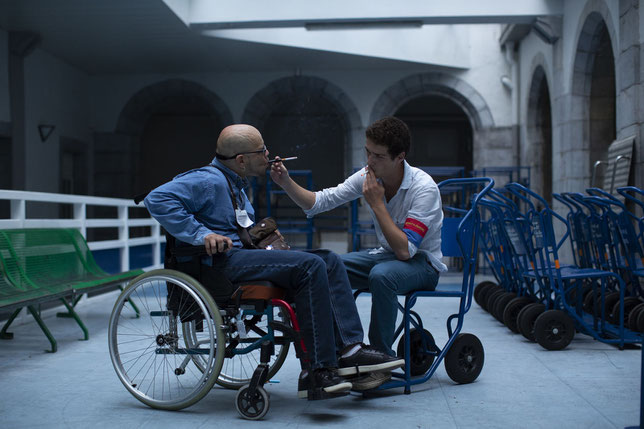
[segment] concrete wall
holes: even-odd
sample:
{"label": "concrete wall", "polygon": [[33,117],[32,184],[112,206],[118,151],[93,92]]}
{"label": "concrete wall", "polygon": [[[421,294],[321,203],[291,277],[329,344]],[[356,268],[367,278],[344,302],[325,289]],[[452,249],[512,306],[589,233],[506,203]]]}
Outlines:
{"label": "concrete wall", "polygon": [[8,40],[8,33],[0,29],[0,123],[5,122],[9,122],[11,118],[10,112],[9,91],[9,78],[8,65],[9,61]]}
{"label": "concrete wall", "polygon": [[[61,138],[69,138],[88,145],[88,153],[92,152],[92,141],[89,126],[89,105],[88,78],[86,74],[44,51],[39,48],[24,59],[25,109],[25,139],[27,176],[25,189],[33,191],[59,192],[59,158]],[[45,142],[41,141],[38,129],[38,124],[50,124],[56,126],[55,130]]]}

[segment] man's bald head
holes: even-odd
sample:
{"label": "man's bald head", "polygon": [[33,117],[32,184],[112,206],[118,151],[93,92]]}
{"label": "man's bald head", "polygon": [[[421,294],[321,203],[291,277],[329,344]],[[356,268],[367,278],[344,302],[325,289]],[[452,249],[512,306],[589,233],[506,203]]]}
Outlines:
{"label": "man's bald head", "polygon": [[261,149],[263,142],[261,134],[255,127],[244,124],[237,124],[228,126],[222,130],[218,138],[216,152],[226,157],[230,157],[236,154]]}

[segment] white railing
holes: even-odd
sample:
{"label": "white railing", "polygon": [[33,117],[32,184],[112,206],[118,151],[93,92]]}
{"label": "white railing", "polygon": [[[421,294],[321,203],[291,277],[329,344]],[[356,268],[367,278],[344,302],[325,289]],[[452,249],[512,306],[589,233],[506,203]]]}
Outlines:
{"label": "white railing", "polygon": [[[57,227],[72,228],[78,228],[86,239],[88,229],[111,228],[118,228],[118,238],[114,240],[88,241],[89,250],[101,250],[118,249],[120,254],[120,271],[126,271],[130,269],[130,249],[135,246],[152,245],[153,251],[152,265],[142,268],[146,270],[162,267],[161,245],[165,240],[160,231],[160,225],[147,214],[147,210],[141,205],[136,205],[132,200],[100,197],[8,190],[0,190],[0,201],[10,201],[10,213],[9,218],[0,219],[0,229],[35,228],[53,228]],[[116,216],[109,218],[87,218],[88,207],[107,207],[116,208]],[[130,238],[130,231],[131,227],[150,227],[150,233],[142,237]],[[73,217],[69,219],[61,219],[59,215],[61,205],[72,206]],[[143,212],[146,217],[138,218],[129,218],[129,211],[132,207]],[[27,207],[31,203],[38,203],[37,207]]]}

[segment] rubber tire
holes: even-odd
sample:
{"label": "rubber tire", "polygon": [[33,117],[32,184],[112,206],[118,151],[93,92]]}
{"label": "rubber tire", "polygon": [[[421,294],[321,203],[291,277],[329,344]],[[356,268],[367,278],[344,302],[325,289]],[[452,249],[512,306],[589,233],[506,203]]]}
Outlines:
{"label": "rubber tire", "polygon": [[489,295],[487,299],[485,308],[491,315],[494,308],[494,305],[497,299],[502,295],[506,293],[506,291],[502,288],[498,290]]}
{"label": "rubber tire", "polygon": [[489,281],[483,281],[475,286],[474,291],[474,299],[477,304],[482,307],[481,300],[482,293],[489,287],[498,286],[496,283]]}
{"label": "rubber tire", "polygon": [[[606,318],[606,321],[610,323],[614,323],[612,316],[612,311],[615,304],[619,304],[620,298],[620,292],[614,291],[606,294],[604,301],[605,311],[604,313]],[[598,313],[601,314],[601,312]]]}
{"label": "rubber tire", "polygon": [[[216,380],[224,360],[225,336],[221,327],[223,323],[218,307],[208,291],[197,281],[187,274],[173,270],[163,269],[155,269],[147,272],[133,279],[123,290],[117,299],[111,314],[108,329],[108,342],[110,357],[120,380],[129,392],[138,400],[153,408],[167,410],[179,410],[193,405],[205,396],[212,388]],[[136,385],[131,384],[128,377],[124,372],[119,351],[117,337],[120,324],[121,310],[127,301],[129,303],[129,297],[140,285],[150,281],[169,282],[185,286],[196,294],[204,307],[211,317],[210,324],[216,340],[215,347],[215,355],[211,364],[206,370],[208,374],[202,384],[196,389],[196,393],[184,398],[177,398],[172,401],[159,400],[151,397],[146,393],[139,393]],[[149,312],[157,308],[148,308]],[[139,304],[139,308],[146,307]],[[136,319],[143,320],[142,316]]]}
{"label": "rubber tire", "polygon": [[545,311],[545,305],[540,303],[532,303],[534,304],[529,304],[524,307],[519,314],[517,320],[519,331],[524,337],[530,341],[536,341],[534,334],[534,325],[539,315]]}
{"label": "rubber tire", "polygon": [[644,310],[643,310],[638,313],[637,321],[635,327],[636,327],[635,331],[640,332],[644,332]]}
{"label": "rubber tire", "polygon": [[503,295],[497,299],[494,306],[493,315],[500,323],[503,323],[503,316],[504,310],[506,306],[510,301],[516,297],[516,293],[512,292],[508,292]]}
{"label": "rubber tire", "polygon": [[493,285],[483,290],[480,295],[481,307],[482,308],[486,311],[488,311],[487,306],[487,301],[490,295],[495,292],[503,289],[501,286],[497,285]]}
{"label": "rubber tire", "polygon": [[478,377],[482,370],[484,364],[485,356],[484,349],[481,342],[475,335],[467,333],[461,333],[456,337],[454,342],[445,355],[445,368],[448,375],[453,381],[459,384],[465,384],[473,382]]}
{"label": "rubber tire", "polygon": [[561,310],[547,310],[537,317],[534,326],[534,333],[536,341],[546,350],[561,350],[567,347],[575,336],[575,326],[573,320],[568,314]]}
{"label": "rubber tire", "polygon": [[519,333],[518,322],[518,316],[521,310],[527,305],[533,302],[530,297],[522,296],[524,297],[517,297],[508,302],[508,303],[505,307],[503,314],[503,322],[506,327],[515,333]]}
{"label": "rubber tire", "polygon": [[644,310],[644,303],[640,303],[634,308],[629,312],[629,319],[628,328],[633,331],[638,332],[637,327],[637,322],[639,314],[641,314]]}
{"label": "rubber tire", "polygon": [[[250,383],[241,387],[237,392],[235,400],[235,406],[239,414],[244,418],[250,420],[260,420],[266,415],[270,407],[270,397],[264,388],[260,386],[257,386],[255,394],[253,398],[249,398],[248,391],[250,387]],[[250,411],[258,405],[259,405],[254,411]]]}
{"label": "rubber tire", "polygon": [[[629,327],[629,316],[631,311],[638,305],[642,302],[639,298],[635,297],[626,297],[624,300],[624,327]],[[619,325],[619,301],[614,304],[610,314],[610,319],[612,324]]]}
{"label": "rubber tire", "polygon": [[[429,355],[423,352],[421,331],[414,328],[410,332],[410,374],[413,376],[423,375],[428,371],[435,359],[435,355]],[[397,352],[398,357],[404,358],[404,335],[402,335],[398,343]],[[426,337],[427,346],[429,348],[431,344],[436,344],[432,335],[428,330],[423,329],[423,333]]]}

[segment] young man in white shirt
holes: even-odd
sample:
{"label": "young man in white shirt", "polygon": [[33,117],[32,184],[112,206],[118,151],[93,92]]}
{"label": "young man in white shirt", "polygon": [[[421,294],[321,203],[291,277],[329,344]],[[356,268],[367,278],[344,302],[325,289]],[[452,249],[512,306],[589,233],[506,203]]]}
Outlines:
{"label": "young man in white shirt", "polygon": [[386,117],[375,122],[367,128],[365,149],[367,165],[337,186],[316,192],[307,191],[292,180],[282,163],[273,163],[271,176],[304,211],[310,217],[318,213],[329,210],[360,197],[364,197],[373,220],[380,248],[350,253],[342,255],[353,288],[369,290],[372,295],[372,302],[369,338],[371,345],[382,352],[394,355],[392,348],[397,314],[397,296],[416,290],[434,290],[438,281],[439,273],[448,269],[442,262],[441,233],[443,216],[440,192],[434,180],[425,172],[408,164],[405,160],[411,146],[410,131],[403,121],[393,117]]}

